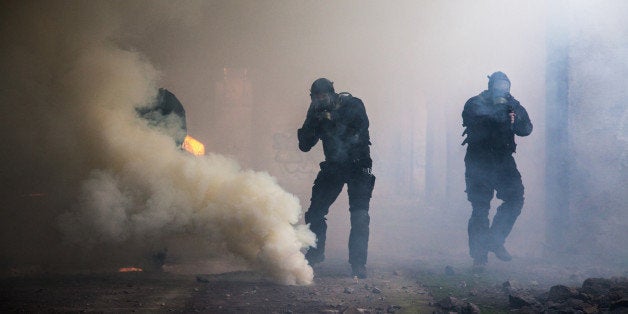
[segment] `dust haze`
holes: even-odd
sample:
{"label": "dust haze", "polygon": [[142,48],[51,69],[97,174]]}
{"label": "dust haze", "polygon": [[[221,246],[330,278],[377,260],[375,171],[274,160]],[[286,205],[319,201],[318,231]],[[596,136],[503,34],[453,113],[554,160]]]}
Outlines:
{"label": "dust haze", "polygon": [[[298,150],[296,132],[306,115],[310,83],[320,76],[333,80],[337,91],[347,91],[364,101],[371,124],[373,171],[378,178],[371,203],[369,262],[417,260],[469,263],[466,228],[471,209],[465,195],[461,111],[466,100],[487,88],[487,75],[500,69],[512,80],[512,94],[526,108],[536,129],[529,137],[517,138],[516,160],[525,186],[525,206],[505,246],[517,257],[597,265],[598,276],[625,271],[628,249],[620,240],[628,238],[625,185],[628,171],[625,79],[628,75],[628,25],[619,14],[628,8],[622,1],[560,1],[552,5],[542,1],[334,1],[153,1],[61,2],[6,2],[2,3],[0,78],[3,141],[2,162],[2,267],[41,263],[56,267],[132,263],[167,246],[170,258],[234,260],[284,283],[310,283],[312,275],[299,250],[313,241],[302,220],[320,162],[324,157],[320,145],[307,154]],[[198,158],[175,149],[171,139],[135,117],[134,108],[153,102],[158,86],[171,90],[186,107],[188,133],[204,143],[209,155]],[[548,114],[548,60],[552,58],[553,26],[562,23],[567,49],[567,108]],[[349,228],[348,202],[345,189],[328,214],[328,259],[346,259]],[[567,189],[549,189],[546,165],[552,157],[553,138],[545,133],[560,121],[566,124]],[[557,229],[548,220],[555,208],[548,208],[546,200],[557,193],[566,194],[561,250],[549,244]]]}

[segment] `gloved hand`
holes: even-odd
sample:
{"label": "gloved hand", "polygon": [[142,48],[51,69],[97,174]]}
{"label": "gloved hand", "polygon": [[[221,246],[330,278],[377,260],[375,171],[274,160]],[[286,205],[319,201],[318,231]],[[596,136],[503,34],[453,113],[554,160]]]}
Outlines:
{"label": "gloved hand", "polygon": [[313,117],[320,121],[325,120],[331,120],[332,118],[331,113],[331,109],[328,104],[322,103],[318,101],[312,101],[309,112],[310,111],[313,115]]}
{"label": "gloved hand", "polygon": [[327,111],[320,111],[316,113],[316,118],[320,121],[331,121],[332,119],[332,117],[331,112]]}

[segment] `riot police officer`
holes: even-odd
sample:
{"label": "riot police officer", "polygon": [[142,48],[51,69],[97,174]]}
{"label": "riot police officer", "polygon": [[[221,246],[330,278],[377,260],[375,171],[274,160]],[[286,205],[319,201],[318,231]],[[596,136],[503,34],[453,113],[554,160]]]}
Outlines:
{"label": "riot police officer", "polygon": [[[465,176],[467,197],[472,206],[472,213],[468,223],[468,230],[470,254],[474,261],[474,265],[480,270],[487,262],[488,252],[493,252],[499,260],[510,261],[512,257],[503,245],[522,209],[524,201],[524,187],[513,156],[516,148],[514,136],[528,136],[532,131],[532,124],[525,109],[510,93],[511,82],[504,72],[495,72],[489,78],[488,89],[468,100],[465,105],[462,115],[466,138],[462,145],[467,144],[467,150],[465,158]],[[504,201],[497,209],[491,225],[489,221],[490,202],[495,191],[497,198]]]}
{"label": "riot police officer", "polygon": [[317,239],[316,247],[310,247],[305,255],[310,265],[322,262],[324,258],[327,225],[326,218],[330,206],[336,199],[346,183],[348,188],[351,229],[349,239],[349,262],[352,267],[352,276],[366,278],[366,266],[370,223],[369,204],[376,177],[371,173],[372,165],[370,154],[369,122],[363,102],[359,99],[347,93],[336,93],[332,82],[324,77],[313,82],[310,91],[311,103],[302,127],[298,131],[299,149],[306,153],[321,139],[326,160],[320,163],[320,170],[314,182],[310,206],[305,215],[305,221],[316,235]]}

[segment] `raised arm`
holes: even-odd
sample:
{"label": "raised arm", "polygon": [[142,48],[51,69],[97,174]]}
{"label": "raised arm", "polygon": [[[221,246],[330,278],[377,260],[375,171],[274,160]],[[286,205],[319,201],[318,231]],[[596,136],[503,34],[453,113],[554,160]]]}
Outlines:
{"label": "raised arm", "polygon": [[299,143],[299,149],[304,152],[308,152],[318,141],[319,137],[316,130],[318,125],[318,122],[315,116],[314,104],[311,104],[308,110],[303,126],[299,129],[297,134]]}
{"label": "raised arm", "polygon": [[514,106],[515,120],[513,126],[513,130],[516,135],[521,136],[528,136],[533,131],[533,126],[527,113],[526,109],[518,103]]}

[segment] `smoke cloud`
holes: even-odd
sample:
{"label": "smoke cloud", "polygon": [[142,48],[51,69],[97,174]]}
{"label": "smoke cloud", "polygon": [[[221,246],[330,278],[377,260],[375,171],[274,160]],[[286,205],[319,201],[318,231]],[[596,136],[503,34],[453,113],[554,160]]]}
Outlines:
{"label": "smoke cloud", "polygon": [[[0,210],[0,267],[18,264],[118,264],[141,259],[147,253],[168,248],[169,257],[236,259],[286,282],[278,273],[297,279],[301,271],[310,273],[297,251],[313,239],[300,225],[299,201],[279,188],[278,184],[307,204],[323,155],[320,143],[307,153],[299,152],[295,132],[302,124],[310,101],[308,88],[317,77],[331,78],[337,91],[347,91],[364,101],[370,122],[371,150],[377,182],[370,207],[369,264],[417,259],[469,265],[467,223],[472,210],[465,193],[461,111],[466,100],[487,88],[487,75],[500,69],[512,80],[512,94],[525,106],[535,128],[530,136],[517,138],[516,162],[525,186],[525,205],[505,245],[517,260],[538,259],[562,265],[568,262],[586,269],[610,268],[596,277],[625,270],[628,248],[616,239],[626,239],[626,121],[627,31],[624,1],[438,1],[292,1],[136,1],[27,3],[3,1],[0,5],[0,129],[2,133]],[[171,90],[186,107],[188,132],[215,154],[233,157],[243,168],[268,171],[270,175],[241,170],[233,160],[214,154],[196,159],[173,148],[171,139],[135,117],[135,108],[154,102],[157,86]],[[347,192],[343,192],[329,211],[326,258],[346,260],[349,223]],[[560,109],[547,91],[560,82],[550,80],[556,59],[564,64],[565,103]],[[550,166],[554,156],[565,162],[563,189],[553,190]],[[559,253],[547,242],[554,230],[564,234]],[[566,199],[561,208],[554,208],[545,201],[555,195]],[[561,140],[551,136],[555,127],[565,131]],[[287,254],[285,258],[269,253],[273,248]],[[559,225],[547,218],[560,210],[558,217]],[[564,39],[564,51],[552,50]],[[558,146],[566,148],[555,156],[551,150]],[[501,201],[493,200],[491,215]]]}
{"label": "smoke cloud", "polygon": [[[154,102],[160,73],[139,53],[116,45],[120,15],[107,4],[95,4],[62,2],[53,4],[31,3],[4,3],[2,18],[1,97],[5,147],[18,148],[2,152],[3,182],[11,188],[3,188],[3,239],[2,262],[6,264],[68,260],[68,256],[87,252],[101,256],[109,254],[97,249],[131,243],[142,244],[124,246],[132,250],[176,236],[187,235],[211,242],[205,249],[220,250],[213,255],[231,254],[248,266],[283,284],[309,284],[314,274],[299,250],[314,243],[314,235],[303,225],[297,225],[302,213],[298,198],[282,189],[268,173],[242,170],[236,161],[216,154],[195,157],[178,149],[171,138],[137,117],[135,109]],[[160,18],[159,8],[152,7],[156,19]],[[21,249],[26,243],[28,254]]]}

